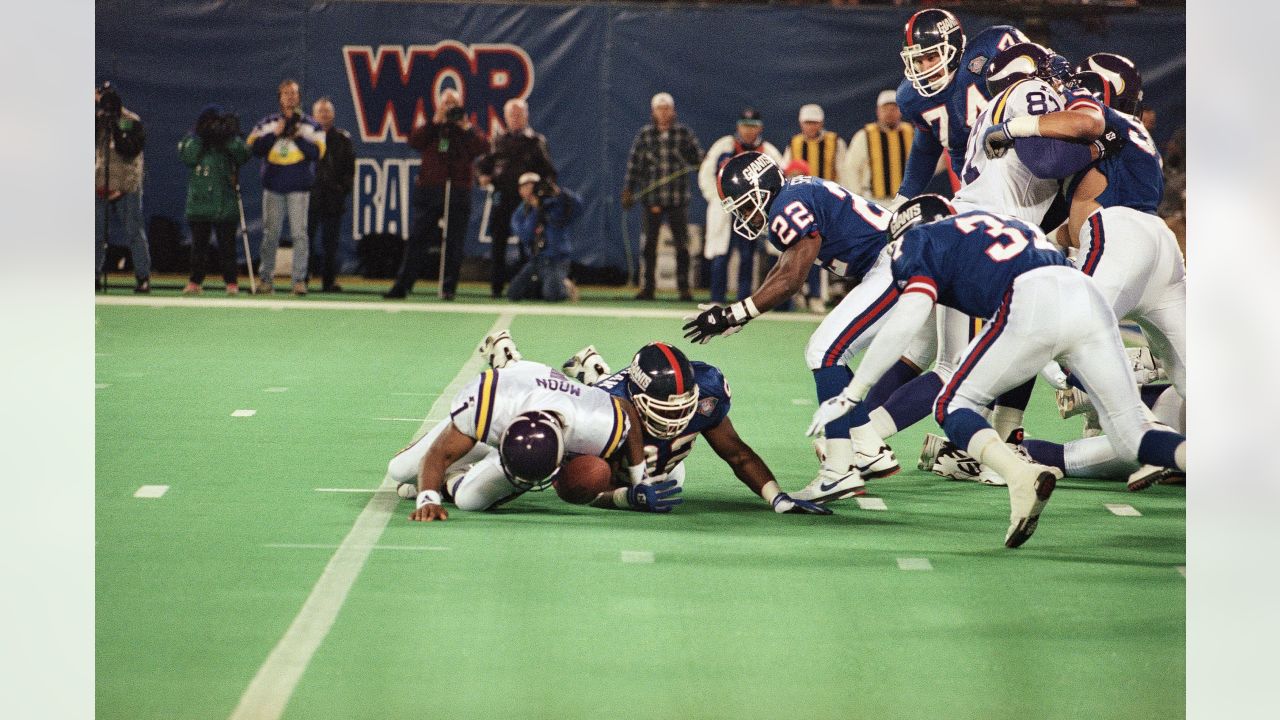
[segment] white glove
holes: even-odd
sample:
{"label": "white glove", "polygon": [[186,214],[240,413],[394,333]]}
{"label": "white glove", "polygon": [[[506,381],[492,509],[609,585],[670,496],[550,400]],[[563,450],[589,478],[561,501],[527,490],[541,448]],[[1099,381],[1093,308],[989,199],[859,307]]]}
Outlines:
{"label": "white glove", "polygon": [[811,423],[806,432],[807,436],[815,436],[822,432],[827,424],[848,414],[860,401],[847,397],[844,392],[820,404],[815,412]]}
{"label": "white glove", "polygon": [[1067,390],[1069,387],[1066,374],[1061,367],[1056,361],[1050,361],[1040,372],[1040,376],[1053,387],[1058,390]]}

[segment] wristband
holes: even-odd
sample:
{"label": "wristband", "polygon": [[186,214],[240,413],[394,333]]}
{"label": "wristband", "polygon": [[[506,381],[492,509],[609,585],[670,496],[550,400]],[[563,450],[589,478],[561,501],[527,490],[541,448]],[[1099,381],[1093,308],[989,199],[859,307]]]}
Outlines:
{"label": "wristband", "polygon": [[1012,138],[1027,137],[1040,137],[1040,131],[1039,127],[1040,121],[1040,116],[1024,116],[1011,119],[1005,123],[1005,131],[1008,136]]}
{"label": "wristband", "polygon": [[741,325],[760,314],[756,307],[752,298],[748,297],[746,300],[733,303],[727,309],[735,324]]}
{"label": "wristband", "polygon": [[442,505],[442,496],[437,490],[421,490],[417,495],[415,505],[415,509],[419,509],[428,504],[438,505]]}
{"label": "wristband", "polygon": [[642,482],[645,474],[645,464],[639,464],[637,465],[629,466],[628,470],[630,482],[633,486]]}
{"label": "wristband", "polygon": [[629,488],[618,488],[612,491],[612,501],[615,507],[621,509],[629,509],[632,507],[628,500]]}

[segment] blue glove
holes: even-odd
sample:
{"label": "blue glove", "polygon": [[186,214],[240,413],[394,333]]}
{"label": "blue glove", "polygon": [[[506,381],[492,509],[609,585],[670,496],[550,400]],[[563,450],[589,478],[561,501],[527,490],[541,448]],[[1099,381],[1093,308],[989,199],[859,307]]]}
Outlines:
{"label": "blue glove", "polygon": [[627,501],[630,506],[635,509],[648,512],[670,512],[673,507],[683,502],[682,498],[674,497],[682,492],[682,488],[678,486],[677,481],[673,479],[657,482],[652,484],[644,482],[635,485],[628,489],[627,496]]}
{"label": "blue glove", "polygon": [[802,513],[822,515],[829,515],[834,514],[831,510],[820,504],[805,500],[796,500],[784,492],[777,495],[771,503],[776,513]]}
{"label": "blue glove", "polygon": [[984,149],[987,159],[993,159],[1002,157],[1010,147],[1013,147],[1015,140],[1009,133],[1005,123],[1000,123],[987,129],[984,134]]}

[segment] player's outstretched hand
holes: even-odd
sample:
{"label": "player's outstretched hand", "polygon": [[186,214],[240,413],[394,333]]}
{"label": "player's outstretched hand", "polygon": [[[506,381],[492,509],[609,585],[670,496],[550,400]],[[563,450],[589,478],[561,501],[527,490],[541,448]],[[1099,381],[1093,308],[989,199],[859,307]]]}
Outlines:
{"label": "player's outstretched hand", "polygon": [[1003,156],[1016,140],[1010,135],[1006,123],[1000,123],[987,129],[984,134],[984,149],[987,159],[995,159]]}
{"label": "player's outstretched hand", "polygon": [[673,507],[683,502],[683,498],[675,497],[683,491],[675,479],[653,481],[657,478],[647,478],[645,482],[638,483],[630,488],[627,493],[627,502],[632,508],[647,512],[670,512]]}
{"label": "player's outstretched hand", "polygon": [[698,307],[701,312],[695,316],[686,316],[687,323],[683,327],[684,337],[692,342],[703,344],[709,342],[711,338],[718,336],[727,336],[739,331],[748,318],[737,319],[732,311],[732,306],[722,306],[714,304],[699,304]]}
{"label": "player's outstretched hand", "polygon": [[773,498],[772,505],[776,513],[795,513],[825,515],[833,514],[832,510],[820,504],[805,500],[796,500],[783,491]]}
{"label": "player's outstretched hand", "polygon": [[441,495],[437,492],[430,490],[424,490],[418,493],[416,501],[416,509],[409,515],[410,521],[417,521],[426,522],[447,520],[448,514],[442,505]]}
{"label": "player's outstretched hand", "polygon": [[808,436],[815,436],[823,430],[827,424],[844,416],[853,410],[860,402],[848,397],[842,393],[821,403],[815,412],[811,423],[806,432]]}

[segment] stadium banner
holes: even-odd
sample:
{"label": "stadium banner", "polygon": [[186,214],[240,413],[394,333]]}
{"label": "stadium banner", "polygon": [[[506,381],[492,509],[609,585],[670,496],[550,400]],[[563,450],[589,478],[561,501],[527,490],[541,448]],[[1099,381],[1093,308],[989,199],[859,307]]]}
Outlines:
{"label": "stadium banner", "polygon": [[[623,268],[638,257],[640,210],[623,213],[618,200],[632,139],[649,117],[649,97],[664,90],[674,95],[679,119],[694,131],[704,148],[731,131],[743,106],[763,112],[766,138],[781,148],[798,129],[799,106],[815,101],[825,109],[826,125],[846,139],[873,118],[876,93],[901,82],[901,33],[908,9],[769,6],[516,5],[279,0],[269,3],[178,0],[100,0],[96,4],[96,83],[111,80],[148,129],[143,212],[182,220],[188,172],[178,159],[176,145],[206,103],[216,102],[239,114],[244,130],[277,108],[276,88],[285,77],[299,81],[305,110],[321,95],[333,100],[338,125],[351,133],[358,161],[356,189],[342,239],[346,255],[353,258],[352,241],[375,231],[408,236],[411,188],[419,157],[405,142],[414,124],[433,113],[433,98],[443,86],[460,89],[467,114],[488,133],[501,128],[503,103],[514,97],[528,99],[531,127],[546,135],[562,184],[579,192],[587,202],[575,233],[576,261],[589,266]],[[1163,144],[1185,121],[1185,12],[1145,10],[1116,14],[1087,28],[1074,20],[1054,20],[1048,26],[1048,42],[1074,62],[1095,51],[1112,51],[1130,56],[1144,74],[1146,103],[1158,111],[1157,141]],[[256,158],[240,174],[253,247],[261,240],[261,189]],[[477,236],[485,192],[475,189],[466,248],[468,256],[487,255],[489,246]],[[1017,19],[958,13],[968,33]],[[702,223],[706,207],[692,172],[690,222]]]}

